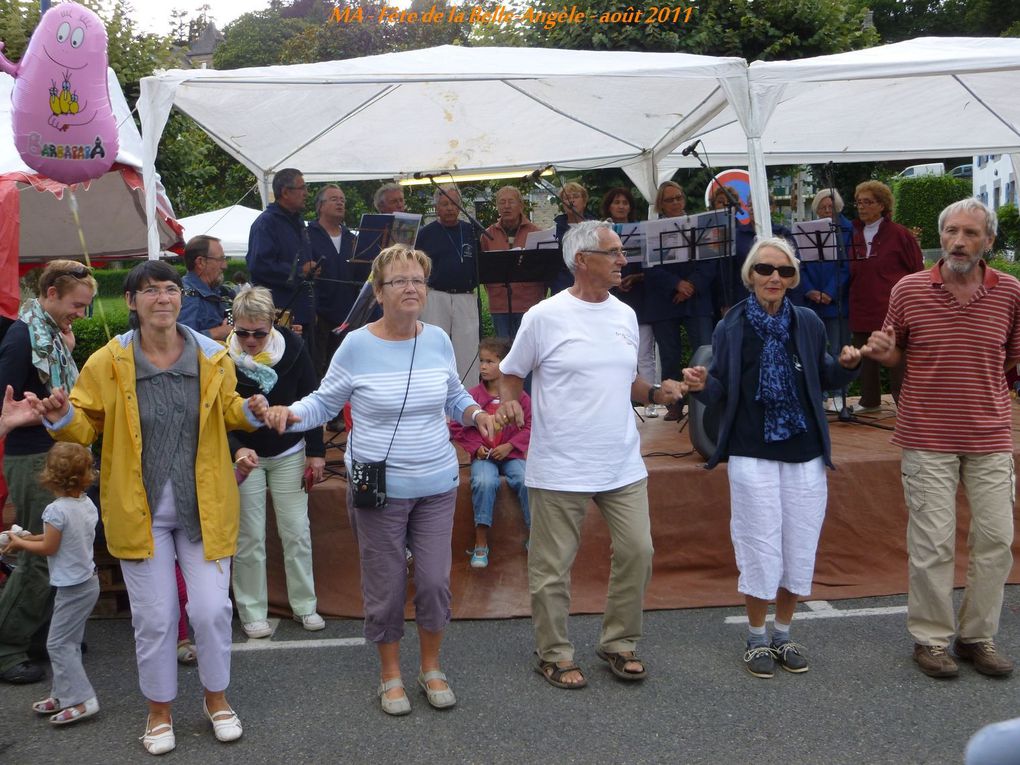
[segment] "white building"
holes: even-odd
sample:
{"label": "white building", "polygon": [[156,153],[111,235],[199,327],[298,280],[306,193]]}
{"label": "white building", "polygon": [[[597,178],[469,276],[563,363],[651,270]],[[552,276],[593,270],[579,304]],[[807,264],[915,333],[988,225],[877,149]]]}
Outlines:
{"label": "white building", "polygon": [[1008,154],[998,154],[994,155],[976,155],[973,161],[973,195],[996,210],[1006,204],[1019,204],[1016,170]]}

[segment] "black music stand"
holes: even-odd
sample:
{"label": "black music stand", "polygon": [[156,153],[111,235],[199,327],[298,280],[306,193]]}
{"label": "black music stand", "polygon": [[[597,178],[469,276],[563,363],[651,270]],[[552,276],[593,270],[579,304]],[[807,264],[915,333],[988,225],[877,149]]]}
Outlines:
{"label": "black music stand", "polygon": [[513,314],[513,283],[537,282],[544,285],[553,279],[559,271],[562,261],[561,248],[557,245],[532,249],[493,250],[484,252],[478,260],[480,284],[501,284],[507,289],[508,303],[508,313]]}

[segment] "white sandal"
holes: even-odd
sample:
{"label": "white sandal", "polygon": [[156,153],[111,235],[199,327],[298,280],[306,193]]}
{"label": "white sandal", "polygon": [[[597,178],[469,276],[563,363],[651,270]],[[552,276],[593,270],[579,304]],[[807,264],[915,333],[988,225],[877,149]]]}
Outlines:
{"label": "white sandal", "polygon": [[81,703],[83,708],[79,710],[79,705],[73,705],[65,708],[50,717],[49,722],[54,725],[64,725],[74,723],[91,716],[95,715],[99,710],[99,705],[96,697],[92,697]]}
{"label": "white sandal", "polygon": [[140,739],[147,752],[153,755],[161,755],[170,752],[175,748],[176,744],[175,736],[172,722],[159,724],[153,728],[149,728],[149,718],[147,718],[146,725],[146,731]]}

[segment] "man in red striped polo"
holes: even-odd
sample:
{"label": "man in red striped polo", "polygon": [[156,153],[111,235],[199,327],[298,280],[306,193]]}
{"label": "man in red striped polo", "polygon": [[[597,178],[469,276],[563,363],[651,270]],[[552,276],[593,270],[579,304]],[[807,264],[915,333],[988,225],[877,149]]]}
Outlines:
{"label": "man in red striped polo", "polygon": [[[986,266],[982,256],[991,250],[997,229],[996,213],[972,197],[950,205],[938,217],[943,257],[929,270],[904,276],[893,288],[884,328],[872,334],[861,352],[887,366],[907,361],[892,442],[902,447],[902,477],[909,516],[907,539],[909,559],[908,629],[915,641],[914,658],[922,672],[933,677],[957,676],[958,664],[947,651],[954,634],[953,653],[983,674],[1000,676],[1012,673],[1014,664],[994,646],[1003,599],[1003,588],[1012,565],[1014,487],[1011,406],[1004,370],[1020,361],[1020,281]],[[952,593],[954,583],[957,485],[962,476],[972,516],[968,545],[970,555],[965,594],[958,614],[954,613]]]}

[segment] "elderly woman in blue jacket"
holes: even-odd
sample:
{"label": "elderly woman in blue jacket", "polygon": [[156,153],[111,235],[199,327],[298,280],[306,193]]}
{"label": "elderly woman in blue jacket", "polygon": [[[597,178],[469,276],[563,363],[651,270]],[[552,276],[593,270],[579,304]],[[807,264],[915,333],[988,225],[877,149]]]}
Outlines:
{"label": "elderly woman in blue jacket", "polygon": [[[808,308],[793,306],[787,293],[800,282],[799,263],[786,239],[775,237],[756,242],[741,268],[743,283],[753,294],[735,305],[714,330],[712,366],[684,369],[684,377],[694,395],[705,404],[720,404],[723,408],[716,451],[705,466],[710,469],[727,457],[731,500],[731,535],[739,573],[738,590],[744,594],[750,632],[744,657],[745,667],[756,677],[773,677],[776,661],[789,672],[800,673],[809,669],[805,649],[790,639],[790,625],[798,598],[810,595],[816,549],[827,501],[825,466],[832,467],[827,419],[822,408],[822,390],[838,387],[855,377],[861,360],[860,350],[845,345],[836,360],[827,353],[823,322]],[[775,628],[770,643],[765,627],[768,604],[776,601]]]}

